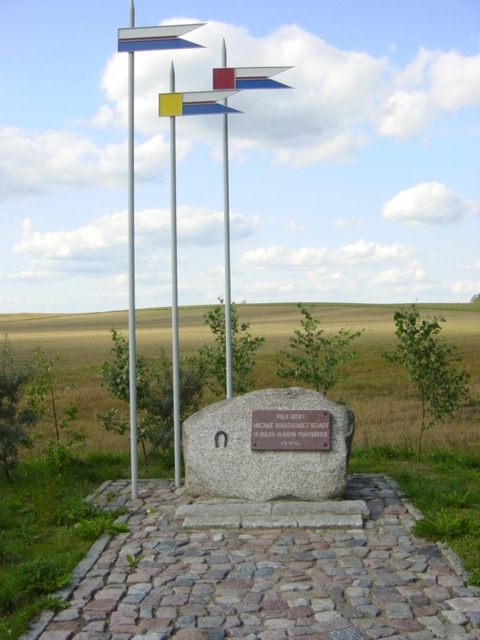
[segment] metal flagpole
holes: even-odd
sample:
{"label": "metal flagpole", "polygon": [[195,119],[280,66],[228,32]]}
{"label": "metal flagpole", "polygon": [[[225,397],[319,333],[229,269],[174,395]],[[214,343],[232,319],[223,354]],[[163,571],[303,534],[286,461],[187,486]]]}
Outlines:
{"label": "metal flagpole", "polygon": [[181,435],[180,412],[180,378],[179,355],[178,314],[178,284],[177,261],[177,214],[176,191],[176,159],[175,120],[176,116],[203,114],[239,113],[234,109],[218,103],[237,92],[234,90],[206,91],[182,93],[175,93],[175,77],[174,66],[172,61],[170,80],[170,94],[159,94],[159,117],[170,117],[170,166],[171,178],[170,182],[171,192],[171,259],[172,281],[172,331],[173,365],[174,432],[175,462],[175,483],[177,487],[181,487]]}
{"label": "metal flagpole", "polygon": [[[232,354],[231,304],[231,286],[230,263],[230,215],[229,192],[228,138],[228,113],[223,114],[223,177],[224,199],[224,233],[225,277],[225,324],[226,358],[225,368],[226,374],[226,395],[227,399],[232,398],[233,393]],[[222,57],[222,64],[225,69],[227,66],[227,54],[225,40],[223,38]],[[227,98],[222,104],[227,105]]]}
{"label": "metal flagpole", "polygon": [[[175,487],[181,487],[181,440],[180,407],[179,352],[178,307],[178,284],[177,261],[177,214],[176,191],[176,131],[175,116],[170,116],[170,177],[171,199],[171,258],[172,280],[172,337],[173,373],[174,431]],[[172,61],[170,76],[170,92],[175,93],[175,75],[174,66]]]}
{"label": "metal flagpole", "polygon": [[[138,466],[137,443],[137,394],[136,371],[136,338],[135,315],[135,264],[134,241],[134,51],[128,53],[128,259],[129,281],[129,381],[130,405],[131,474],[132,499],[136,499],[138,495]],[[135,27],[135,16],[134,1],[130,0],[129,15],[129,27]]]}
{"label": "metal flagpole", "polygon": [[138,493],[137,416],[136,352],[135,309],[135,266],[134,243],[134,51],[151,51],[169,49],[202,48],[201,46],[179,37],[201,26],[203,23],[182,25],[169,25],[135,28],[135,16],[134,1],[130,0],[129,13],[129,27],[118,29],[118,52],[129,52],[128,73],[128,221],[128,260],[129,282],[129,376],[131,463],[132,499],[137,499]]}
{"label": "metal flagpole", "polygon": [[[230,255],[230,218],[228,148],[228,116],[226,112],[223,117],[223,172],[224,194],[224,234],[225,256],[225,329],[226,355],[225,363],[226,383],[226,397],[231,399],[233,392],[233,366],[231,312],[231,278]],[[213,70],[213,90],[237,90],[261,88],[289,88],[286,86],[270,78],[273,76],[292,67],[251,67],[227,68],[227,56],[225,40],[223,38],[222,57],[222,67]],[[222,104],[227,105],[227,98]]]}

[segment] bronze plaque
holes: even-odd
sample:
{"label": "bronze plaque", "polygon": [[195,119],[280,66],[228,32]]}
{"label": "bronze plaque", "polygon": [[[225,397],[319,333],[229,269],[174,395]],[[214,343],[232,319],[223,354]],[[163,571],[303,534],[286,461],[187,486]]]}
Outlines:
{"label": "bronze plaque", "polygon": [[331,419],[330,412],[326,410],[254,410],[252,416],[251,450],[330,450],[330,425]]}

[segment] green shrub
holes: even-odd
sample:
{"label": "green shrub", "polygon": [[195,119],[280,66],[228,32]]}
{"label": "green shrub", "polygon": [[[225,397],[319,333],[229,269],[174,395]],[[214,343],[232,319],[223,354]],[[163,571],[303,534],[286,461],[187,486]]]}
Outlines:
{"label": "green shrub", "polygon": [[446,508],[440,508],[437,512],[426,517],[415,524],[414,530],[414,534],[424,537],[428,540],[435,541],[440,540],[450,540],[463,537],[474,532],[475,528],[469,518],[458,514],[458,512],[454,510]]}
{"label": "green shrub", "polygon": [[118,515],[113,513],[101,513],[87,520],[82,518],[74,525],[74,530],[77,536],[82,539],[94,541],[104,534],[116,535],[120,533],[128,532],[128,526],[122,523],[116,524],[114,522]]}
{"label": "green shrub", "polygon": [[70,579],[70,572],[66,570],[66,563],[64,558],[60,559],[45,557],[39,557],[31,561],[21,563],[18,568],[18,574],[23,587],[27,593],[44,594],[48,594],[53,592],[68,583]]}

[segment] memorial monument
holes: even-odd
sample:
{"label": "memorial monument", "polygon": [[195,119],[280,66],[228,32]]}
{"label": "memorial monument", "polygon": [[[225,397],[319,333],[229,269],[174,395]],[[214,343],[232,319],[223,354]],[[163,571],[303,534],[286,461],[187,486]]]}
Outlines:
{"label": "memorial monument", "polygon": [[317,392],[301,388],[288,388],[257,391],[210,405],[186,420],[183,425],[183,445],[186,471],[185,482],[187,492],[193,496],[227,497],[262,502],[277,500],[319,501],[341,499],[346,491],[348,458],[354,431],[354,415],[349,409],[328,400]]}

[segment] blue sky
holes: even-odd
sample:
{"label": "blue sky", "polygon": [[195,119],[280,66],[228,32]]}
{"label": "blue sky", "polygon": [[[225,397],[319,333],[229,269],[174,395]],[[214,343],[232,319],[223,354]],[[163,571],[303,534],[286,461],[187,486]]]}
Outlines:
{"label": "blue sky", "polygon": [[[277,78],[294,88],[290,91],[252,91],[234,95],[228,103],[244,113],[229,117],[232,295],[235,301],[262,302],[288,301],[395,302],[467,301],[480,290],[479,220],[480,4],[475,0],[302,0],[271,3],[178,0],[173,4],[136,0],[136,26],[204,21],[208,24],[186,37],[205,46],[204,50],[142,53],[135,55],[136,103],[136,306],[169,306],[171,301],[168,119],[157,118],[158,93],[168,91],[169,67],[174,60],[177,91],[210,90],[212,67],[220,66],[222,38],[226,39],[229,66],[294,66]],[[84,0],[80,3],[24,0],[1,4],[0,85],[0,312],[71,312],[127,308],[126,123],[127,54],[116,54],[118,28],[128,26],[128,0]],[[177,118],[179,304],[211,303],[224,293],[221,118],[214,116]]]}

